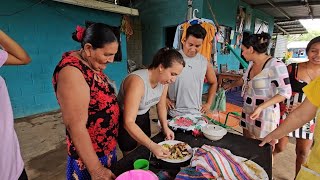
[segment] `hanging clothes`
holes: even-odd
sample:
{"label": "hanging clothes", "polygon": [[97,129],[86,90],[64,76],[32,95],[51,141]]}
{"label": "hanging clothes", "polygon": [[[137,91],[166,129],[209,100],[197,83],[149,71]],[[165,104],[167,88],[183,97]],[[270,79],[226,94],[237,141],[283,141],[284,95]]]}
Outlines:
{"label": "hanging clothes", "polygon": [[[214,26],[210,23],[206,22],[202,22],[200,25],[206,30],[207,34],[203,42],[202,49],[201,47],[200,54],[202,54],[210,63],[212,51],[213,45],[212,43],[216,42],[214,41],[213,41],[215,36],[216,30],[215,26]],[[191,24],[188,22],[181,24],[181,28],[183,29],[183,34],[182,34],[180,42],[182,42],[185,40],[186,36],[186,31],[187,29]]]}

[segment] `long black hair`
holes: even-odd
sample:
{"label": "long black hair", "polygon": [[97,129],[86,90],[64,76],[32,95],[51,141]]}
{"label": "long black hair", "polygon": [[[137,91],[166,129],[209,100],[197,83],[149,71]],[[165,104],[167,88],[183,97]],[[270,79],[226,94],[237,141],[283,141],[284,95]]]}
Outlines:
{"label": "long black hair", "polygon": [[113,42],[118,42],[118,40],[114,33],[113,32],[109,27],[108,25],[101,23],[94,23],[86,22],[86,27],[80,39],[79,38],[78,34],[77,36],[78,31],[74,32],[72,35],[73,40],[74,40],[81,43],[81,47],[84,48],[84,46],[86,43],[90,43],[92,45],[93,49],[100,48],[102,48],[105,44],[109,44]]}
{"label": "long black hair", "polygon": [[182,56],[177,50],[173,49],[165,48],[160,48],[157,53],[154,55],[152,63],[149,67],[148,69],[152,69],[156,68],[161,64],[165,69],[171,67],[174,61],[184,66],[185,68],[185,62]]}
{"label": "long black hair", "polygon": [[268,49],[270,42],[271,37],[268,33],[264,33],[264,32],[260,34],[253,34],[249,36],[248,37],[243,39],[242,44],[244,46],[247,48],[249,48],[251,45],[255,51],[259,53],[266,53]]}

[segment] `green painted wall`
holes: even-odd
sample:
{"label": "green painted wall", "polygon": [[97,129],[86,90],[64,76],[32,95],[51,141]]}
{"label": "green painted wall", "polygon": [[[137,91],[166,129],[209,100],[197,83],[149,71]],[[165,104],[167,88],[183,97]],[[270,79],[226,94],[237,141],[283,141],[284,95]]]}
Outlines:
{"label": "green painted wall", "polygon": [[[176,26],[186,20],[187,8],[187,0],[174,0],[170,1],[166,0],[148,0],[136,5],[139,10],[142,26],[142,32],[143,64],[148,65],[152,62],[152,58],[158,49],[165,46],[165,28],[168,27]],[[202,0],[197,0],[193,2],[193,7],[199,9],[198,17],[201,17],[202,7]]]}
{"label": "green painted wall", "polygon": [[[236,23],[237,9],[239,5],[239,0],[209,0],[213,12],[220,26],[221,25],[228,26],[232,28],[234,30],[236,26]],[[239,62],[236,58],[232,53],[228,54],[221,54],[220,50],[221,46],[221,43],[217,43],[218,55],[217,62],[219,67],[220,64],[228,64],[228,69],[238,69],[239,67]],[[213,17],[210,11],[208,4],[208,0],[204,0],[204,17],[206,18],[213,19]],[[231,45],[235,44],[236,36],[233,37],[235,38],[231,41]],[[236,48],[235,50],[237,54],[240,54],[240,48]]]}
{"label": "green painted wall", "polygon": [[[153,55],[157,50],[165,45],[165,28],[167,27],[176,26],[181,23],[186,19],[187,9],[187,0],[176,0],[172,1],[164,0],[149,0],[147,1],[143,1],[135,6],[139,9],[142,26],[143,60],[143,64],[148,65],[151,63]],[[259,18],[269,23],[269,33],[273,32],[274,21],[272,17],[260,11],[253,9],[246,4],[237,0],[193,0],[193,8],[196,8],[200,11],[196,15],[203,18],[214,19],[209,9],[208,2],[209,2],[219,24],[231,27],[235,30],[236,22],[237,9],[239,5],[247,7],[247,11],[252,12],[251,33],[253,32],[255,18]],[[229,69],[238,69],[240,64],[233,54],[227,54],[225,55],[218,52],[218,65],[227,63]],[[241,51],[239,47],[234,50],[240,55]],[[231,43],[234,46],[236,39],[236,34]],[[220,43],[216,49],[220,50]]]}

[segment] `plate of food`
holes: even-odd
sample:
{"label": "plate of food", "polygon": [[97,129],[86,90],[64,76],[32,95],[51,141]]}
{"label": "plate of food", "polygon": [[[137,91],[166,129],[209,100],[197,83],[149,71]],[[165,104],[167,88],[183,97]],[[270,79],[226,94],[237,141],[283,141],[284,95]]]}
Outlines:
{"label": "plate of food", "polygon": [[264,180],[268,180],[269,178],[268,179],[268,174],[266,172],[261,166],[254,162],[250,160],[246,161],[248,159],[241,157],[239,157],[249,169],[253,171],[256,176],[260,179]]}
{"label": "plate of food", "polygon": [[192,149],[187,143],[175,140],[168,140],[158,143],[158,144],[165,148],[169,150],[171,154],[169,158],[163,159],[162,160],[167,162],[174,163],[179,163],[184,162],[188,160],[192,157]]}

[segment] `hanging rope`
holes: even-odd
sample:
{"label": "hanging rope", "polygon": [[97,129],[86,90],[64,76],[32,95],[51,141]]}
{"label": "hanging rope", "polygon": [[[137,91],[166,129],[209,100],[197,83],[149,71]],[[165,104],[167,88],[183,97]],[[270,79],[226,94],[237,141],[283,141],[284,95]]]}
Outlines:
{"label": "hanging rope", "polygon": [[[233,54],[234,54],[237,59],[245,69],[246,68],[248,67],[248,63],[239,56],[230,45],[226,42],[226,46],[228,50],[229,49],[232,53]],[[217,30],[220,34],[223,39],[225,40],[225,38],[220,30],[220,27],[218,21],[217,21],[214,13],[213,12],[212,8],[211,7],[211,3],[210,5],[209,0],[207,0],[207,3],[212,16],[215,24],[217,28]]]}
{"label": "hanging rope", "polygon": [[125,33],[125,34],[127,38],[128,41],[129,39],[133,34],[133,30],[131,24],[130,19],[128,15],[123,15],[122,22],[121,21],[121,26],[120,30]]}

